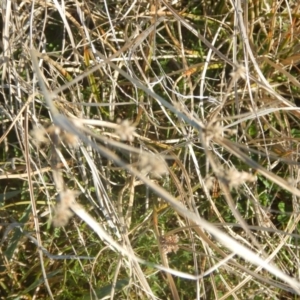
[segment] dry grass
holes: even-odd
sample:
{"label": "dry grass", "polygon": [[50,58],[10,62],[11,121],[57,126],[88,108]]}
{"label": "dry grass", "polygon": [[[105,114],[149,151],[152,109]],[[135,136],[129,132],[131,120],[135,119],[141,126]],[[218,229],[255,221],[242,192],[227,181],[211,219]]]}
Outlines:
{"label": "dry grass", "polygon": [[296,299],[300,296],[299,267],[299,175],[298,144],[300,136],[299,123],[299,59],[300,5],[295,1],[236,1],[236,7],[230,2],[169,1],[165,0],[76,2],[14,1],[2,4],[1,81],[0,109],[2,124],[0,140],[1,162],[1,262],[0,299],[99,299]]}

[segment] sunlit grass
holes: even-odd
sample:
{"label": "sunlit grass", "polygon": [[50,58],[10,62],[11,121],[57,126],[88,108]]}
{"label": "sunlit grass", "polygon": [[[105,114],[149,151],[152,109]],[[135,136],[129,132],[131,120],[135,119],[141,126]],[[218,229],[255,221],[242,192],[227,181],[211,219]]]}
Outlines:
{"label": "sunlit grass", "polygon": [[2,30],[1,100],[0,163],[1,266],[0,295],[4,299],[142,299],[296,299],[300,293],[298,251],[299,229],[299,170],[298,166],[299,112],[299,6],[293,2],[257,1],[236,1],[236,8],[228,2],[170,1],[161,0],[154,2],[118,2],[80,3],[72,1],[63,4],[37,1],[12,2],[6,9]]}

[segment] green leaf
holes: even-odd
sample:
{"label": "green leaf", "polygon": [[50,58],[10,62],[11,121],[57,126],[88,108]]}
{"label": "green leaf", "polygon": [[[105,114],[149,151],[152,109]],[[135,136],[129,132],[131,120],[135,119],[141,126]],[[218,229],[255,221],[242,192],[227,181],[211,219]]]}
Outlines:
{"label": "green leaf", "polygon": [[[115,292],[117,292],[121,290],[126,286],[129,284],[129,279],[123,279],[118,281],[117,280],[115,287],[112,285],[108,285],[101,288],[95,290],[96,294],[99,299],[101,299],[111,294],[111,293],[114,287]],[[88,294],[83,295],[83,300],[90,300],[91,298],[91,293],[86,293]]]}

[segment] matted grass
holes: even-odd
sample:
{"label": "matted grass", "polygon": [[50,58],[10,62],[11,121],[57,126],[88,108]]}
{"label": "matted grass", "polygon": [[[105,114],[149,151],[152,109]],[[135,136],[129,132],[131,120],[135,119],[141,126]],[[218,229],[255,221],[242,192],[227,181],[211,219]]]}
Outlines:
{"label": "matted grass", "polygon": [[117,1],[79,2],[15,1],[2,3],[1,84],[0,108],[2,125],[0,135],[1,171],[0,177],[1,257],[0,299],[284,299],[297,299],[300,294],[299,269],[299,176],[298,145],[300,136],[299,121],[299,57],[300,5],[295,1],[235,1],[235,5],[228,1]]}

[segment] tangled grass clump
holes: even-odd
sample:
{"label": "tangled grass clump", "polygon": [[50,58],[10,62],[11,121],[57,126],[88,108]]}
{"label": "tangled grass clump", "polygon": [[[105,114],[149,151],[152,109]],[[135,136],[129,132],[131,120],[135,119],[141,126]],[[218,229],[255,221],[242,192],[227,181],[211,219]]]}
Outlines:
{"label": "tangled grass clump", "polygon": [[0,141],[1,161],[0,178],[1,258],[0,299],[269,299],[297,299],[300,292],[298,250],[299,230],[299,112],[299,4],[294,1],[166,1],[100,1],[96,2],[11,0],[2,2],[1,83],[0,103],[1,121]]}

